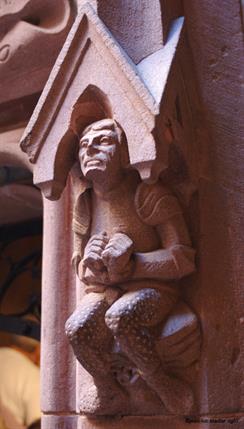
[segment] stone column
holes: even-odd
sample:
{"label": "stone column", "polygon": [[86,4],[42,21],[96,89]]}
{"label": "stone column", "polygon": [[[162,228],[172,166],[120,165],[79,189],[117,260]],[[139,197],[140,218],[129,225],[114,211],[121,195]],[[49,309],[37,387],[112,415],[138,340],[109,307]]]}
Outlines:
{"label": "stone column", "polygon": [[42,428],[76,428],[76,392],[75,383],[76,376],[75,361],[67,340],[64,334],[64,325],[67,318],[75,306],[76,298],[75,278],[73,272],[70,268],[70,263],[72,251],[71,217],[72,209],[72,192],[69,184],[59,201],[52,202],[44,198],[44,219],[43,242],[43,265],[42,288],[42,337],[41,342],[42,346],[41,361],[41,406],[43,414]]}
{"label": "stone column", "polygon": [[199,112],[205,124],[200,133],[200,126],[198,132],[200,159],[199,201],[200,205],[200,249],[201,291],[199,298],[201,305],[201,316],[204,335],[203,365],[201,389],[199,393],[202,398],[200,412],[206,414],[234,414],[243,408],[244,394],[242,376],[244,362],[243,357],[243,282],[243,265],[240,261],[243,250],[242,232],[243,228],[243,142],[244,133],[243,120],[243,16],[241,8],[241,1],[224,2],[218,3],[209,1],[199,2],[185,0],[184,4],[189,44],[192,52],[196,80],[202,108]]}

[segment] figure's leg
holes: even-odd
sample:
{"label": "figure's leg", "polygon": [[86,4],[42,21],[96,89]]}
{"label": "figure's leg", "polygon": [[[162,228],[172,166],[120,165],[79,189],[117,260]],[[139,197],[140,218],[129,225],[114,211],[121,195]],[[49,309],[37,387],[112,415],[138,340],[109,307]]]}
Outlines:
{"label": "figure's leg", "polygon": [[165,319],[176,301],[176,295],[147,288],[139,291],[127,293],[112,305],[106,313],[105,318],[106,323],[117,339],[122,349],[138,368],[142,377],[145,381],[160,397],[165,406],[172,413],[187,412],[191,409],[193,401],[191,391],[186,385],[179,380],[169,376],[165,373],[160,359],[155,348],[155,340],[147,328],[154,326]]}
{"label": "figure's leg", "polygon": [[86,413],[96,413],[101,414],[109,409],[113,412],[120,412],[121,404],[125,402],[125,398],[117,383],[111,373],[109,362],[109,351],[113,336],[111,332],[105,324],[105,313],[108,309],[109,305],[104,294],[94,293],[90,293],[85,296],[77,308],[67,321],[65,326],[67,335],[73,348],[75,356],[83,367],[93,376],[95,385],[86,391],[86,399],[81,401],[81,410]]}
{"label": "figure's leg", "polygon": [[104,294],[94,293],[86,294],[74,312],[67,321],[65,327],[66,333],[73,348],[75,356],[83,367],[94,377],[105,377],[108,371],[106,359],[106,352],[108,351],[110,343],[112,339],[112,335],[105,323],[105,314],[109,307]]}

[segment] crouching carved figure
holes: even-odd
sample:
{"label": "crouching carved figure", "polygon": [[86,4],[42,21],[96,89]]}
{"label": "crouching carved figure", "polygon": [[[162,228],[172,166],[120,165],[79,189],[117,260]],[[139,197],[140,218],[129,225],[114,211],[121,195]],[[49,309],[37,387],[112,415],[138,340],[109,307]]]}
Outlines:
{"label": "crouching carved figure", "polygon": [[66,333],[72,345],[76,357],[80,363],[93,376],[94,384],[86,392],[88,405],[81,404],[80,408],[84,413],[103,414],[129,413],[128,396],[117,372],[117,378],[113,366],[113,354],[121,354],[131,367],[144,384],[158,399],[159,403],[172,413],[189,412],[192,406],[193,398],[190,386],[168,371],[159,349],[163,347],[162,334],[160,346],[159,338],[168,323],[170,327],[170,315],[178,304],[179,295],[178,280],[194,271],[194,253],[186,226],[177,200],[168,189],[159,182],[150,186],[140,181],[138,173],[128,168],[128,151],[125,135],[115,120],[105,119],[92,124],[84,130],[79,143],[79,159],[81,171],[88,184],[86,191],[78,196],[74,211],[73,226],[75,237],[75,250],[73,256],[73,263],[86,292],[79,305],[66,323]]}

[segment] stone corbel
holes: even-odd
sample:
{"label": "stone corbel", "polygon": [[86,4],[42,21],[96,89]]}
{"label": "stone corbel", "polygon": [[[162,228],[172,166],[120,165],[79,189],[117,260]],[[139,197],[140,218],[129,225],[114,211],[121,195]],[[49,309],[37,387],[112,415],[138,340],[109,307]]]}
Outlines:
{"label": "stone corbel", "polygon": [[[58,237],[62,231],[61,215],[64,211],[69,217],[76,198],[73,221],[77,219],[77,229],[79,253],[74,253],[72,260],[76,270],[79,291],[83,279],[78,267],[82,258],[81,249],[86,239],[92,238],[93,232],[88,238],[90,193],[78,190],[80,177],[75,173],[83,132],[87,126],[105,119],[105,129],[110,131],[113,136],[113,144],[125,135],[128,149],[127,171],[137,170],[136,181],[133,185],[137,191],[132,200],[138,215],[142,210],[141,223],[164,229],[167,221],[176,216],[177,220],[173,227],[174,235],[180,239],[172,248],[164,249],[162,245],[140,269],[139,278],[154,284],[146,269],[158,270],[157,279],[176,282],[195,271],[194,254],[178,201],[160,180],[169,174],[172,150],[187,158],[189,144],[192,140],[192,127],[191,114],[181,66],[182,54],[186,48],[183,17],[175,18],[160,36],[160,46],[143,57],[143,52],[135,59],[126,46],[122,47],[115,36],[108,29],[99,15],[99,2],[82,2],[75,22],[61,51],[21,141],[21,147],[33,165],[34,182],[48,200],[59,200],[56,204],[46,201],[45,207],[62,207],[57,216],[59,222]],[[162,365],[169,373],[163,380],[169,385],[170,399],[163,410],[162,402],[156,394],[164,383],[158,380],[158,389],[149,388],[155,384],[155,373],[144,376],[135,361],[121,352],[115,334],[111,360],[119,365],[114,371],[118,382],[125,385],[131,403],[123,409],[123,413],[137,415],[159,414],[167,409],[172,413],[176,411],[189,412],[193,403],[193,394],[183,383],[179,383],[185,393],[185,404],[179,395],[175,404],[170,382],[171,372],[180,374],[198,360],[200,352],[200,329],[197,317],[187,305],[181,302],[165,320],[159,320],[156,346]],[[115,408],[90,407],[89,402],[81,400],[77,410],[82,413],[95,415],[116,414]],[[67,218],[69,241],[67,254],[60,257],[65,266],[64,270],[71,279],[74,290],[74,274],[66,259],[71,257],[71,219]],[[75,315],[66,325],[67,333],[75,349]],[[151,214],[143,213],[147,196],[155,198],[152,219],[146,220]],[[150,401],[136,402],[137,393],[133,394],[135,381],[140,396],[143,391],[148,393]],[[160,277],[165,268],[162,262],[164,258],[169,266],[166,277]],[[113,315],[108,313],[107,325],[113,330]],[[75,183],[66,182],[72,169]],[[125,234],[118,234],[121,242],[128,239]],[[87,236],[81,238],[83,227],[87,227]],[[171,348],[171,354],[163,353],[168,344]],[[48,260],[47,265],[51,277],[52,267]],[[98,132],[96,128],[90,130],[90,134]],[[89,368],[84,376],[89,378]],[[59,261],[55,260],[55,266],[59,267]],[[58,282],[59,268],[56,272]],[[77,395],[82,397],[82,391]]]}

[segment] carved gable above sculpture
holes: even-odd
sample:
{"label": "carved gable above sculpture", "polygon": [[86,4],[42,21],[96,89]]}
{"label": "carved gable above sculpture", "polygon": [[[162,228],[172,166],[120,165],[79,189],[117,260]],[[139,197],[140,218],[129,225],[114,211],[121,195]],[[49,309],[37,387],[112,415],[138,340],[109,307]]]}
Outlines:
{"label": "carved gable above sculpture", "polygon": [[[54,199],[58,198],[64,186],[67,175],[74,160],[77,143],[77,123],[83,127],[93,120],[114,117],[123,127],[127,136],[130,162],[137,169],[144,180],[155,181],[161,170],[167,167],[167,158],[168,144],[164,135],[168,126],[164,123],[155,140],[155,130],[157,118],[162,118],[166,98],[171,79],[174,76],[177,62],[175,57],[176,49],[179,44],[183,25],[183,17],[174,21],[165,46],[149,56],[136,66],[113,37],[90,4],[86,3],[81,9],[61,52],[31,119],[22,140],[22,147],[28,154],[31,161],[37,164],[35,169],[34,180],[48,197]],[[58,172],[62,169],[62,178]],[[160,149],[158,143],[161,139]]]}

